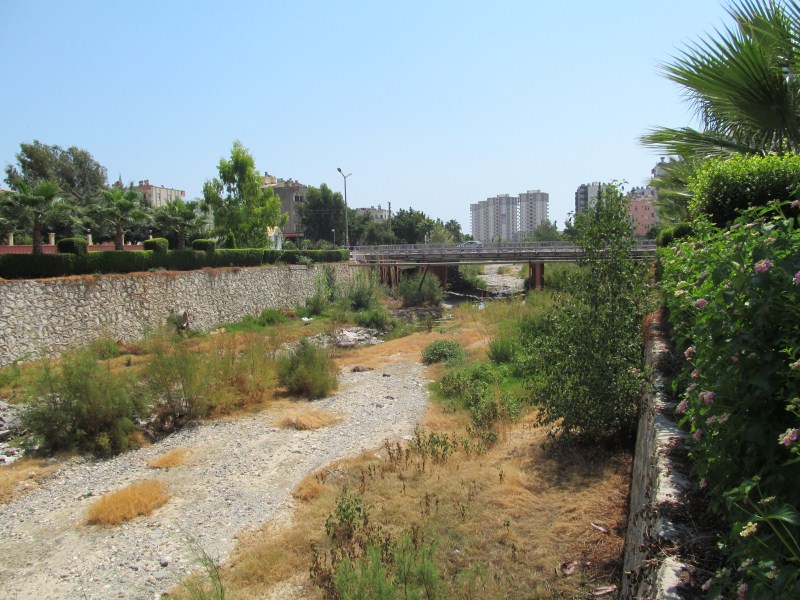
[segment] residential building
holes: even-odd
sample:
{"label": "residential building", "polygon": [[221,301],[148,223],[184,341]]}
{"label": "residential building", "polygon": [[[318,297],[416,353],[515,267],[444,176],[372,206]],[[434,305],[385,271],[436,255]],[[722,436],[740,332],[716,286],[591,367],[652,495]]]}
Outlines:
{"label": "residential building", "polygon": [[391,217],[391,208],[387,209],[382,209],[380,204],[378,207],[360,208],[356,208],[355,211],[357,215],[364,215],[368,216],[375,221],[388,221]]}
{"label": "residential building", "polygon": [[495,197],[470,205],[471,217],[471,229],[473,238],[484,243],[502,240],[511,240],[519,230],[519,197],[506,194],[501,194]]}
{"label": "residential building", "polygon": [[658,222],[657,207],[656,202],[658,198],[657,188],[653,186],[647,186],[645,187],[635,187],[627,194],[629,202],[628,207],[631,223],[634,227],[635,235],[642,237],[646,236],[651,227]]}
{"label": "residential building", "polygon": [[153,208],[162,206],[175,200],[184,200],[186,193],[182,190],[150,184],[149,180],[140,180],[138,185],[132,186],[133,190],[141,192],[143,195],[146,203]]}
{"label": "residential building", "polygon": [[517,237],[523,238],[531,233],[541,224],[549,220],[549,194],[538,190],[529,190],[519,195],[519,228]]}
{"label": "residential building", "polygon": [[576,215],[587,210],[595,204],[599,195],[601,184],[597,182],[586,184],[581,184],[577,189],[575,193],[575,213]]}
{"label": "residential building", "polygon": [[281,205],[281,212],[288,214],[288,219],[282,229],[283,237],[292,238],[296,238],[302,236],[303,229],[301,220],[297,212],[297,206],[305,202],[305,197],[308,189],[306,185],[292,179],[285,180],[281,178],[277,178],[265,172],[262,178],[262,189],[269,187],[273,189],[280,199]]}

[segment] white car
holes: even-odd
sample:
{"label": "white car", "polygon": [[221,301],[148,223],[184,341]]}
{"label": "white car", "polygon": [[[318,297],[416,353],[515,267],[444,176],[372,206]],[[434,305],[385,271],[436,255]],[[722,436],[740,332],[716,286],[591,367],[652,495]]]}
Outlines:
{"label": "white car", "polygon": [[474,249],[483,247],[482,241],[477,240],[472,240],[464,242],[458,245],[459,248],[465,248],[469,249],[470,248]]}

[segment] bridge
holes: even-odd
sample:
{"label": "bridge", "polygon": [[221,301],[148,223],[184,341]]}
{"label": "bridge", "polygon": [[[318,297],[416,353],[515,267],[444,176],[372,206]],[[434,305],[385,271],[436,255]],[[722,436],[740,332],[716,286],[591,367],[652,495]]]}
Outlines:
{"label": "bridge", "polygon": [[[406,265],[431,264],[448,265],[471,264],[489,264],[502,262],[575,262],[583,257],[582,249],[569,242],[558,241],[556,242],[505,242],[489,244],[477,247],[454,244],[420,244],[363,246],[355,247],[351,253],[351,257],[355,262],[379,265],[387,263]],[[632,256],[636,259],[647,259],[655,256],[656,244],[655,240],[641,240],[633,247]]]}
{"label": "bridge", "polygon": [[[425,273],[430,267],[442,281],[443,286],[446,285],[446,267],[467,264],[493,264],[511,262],[528,262],[531,276],[537,289],[541,289],[543,284],[544,264],[550,262],[575,262],[583,258],[583,250],[570,242],[558,241],[556,242],[504,242],[488,244],[481,246],[469,246],[461,244],[419,244],[364,246],[355,247],[351,253],[351,259],[359,265],[381,267],[383,280],[396,281],[400,268],[421,267]],[[633,248],[631,254],[634,259],[644,260],[654,257],[656,252],[656,242],[652,240],[639,240]]]}

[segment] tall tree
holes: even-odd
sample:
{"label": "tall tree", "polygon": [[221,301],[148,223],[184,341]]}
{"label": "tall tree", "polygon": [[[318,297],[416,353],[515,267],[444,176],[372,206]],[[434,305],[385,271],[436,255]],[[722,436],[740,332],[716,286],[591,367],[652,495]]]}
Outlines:
{"label": "tall tree", "polygon": [[525,238],[526,241],[540,242],[549,241],[556,241],[560,240],[562,236],[558,229],[555,221],[546,220],[541,223],[532,231],[530,235]]}
{"label": "tall tree", "polygon": [[198,210],[197,204],[193,203],[186,203],[179,199],[177,199],[155,209],[154,214],[157,227],[163,231],[175,234],[176,238],[176,249],[184,249],[186,240],[189,233],[200,228],[205,224],[205,220]]}
{"label": "tall tree", "polygon": [[13,190],[19,190],[21,182],[34,187],[46,181],[54,181],[58,187],[62,197],[74,199],[77,204],[86,205],[97,199],[107,184],[107,169],[99,164],[88,151],[75,147],[64,149],[57,145],[49,146],[34,139],[33,143],[20,143],[20,152],[16,154],[17,165],[7,165],[5,170],[6,176],[5,181]]}
{"label": "tall tree", "polygon": [[0,209],[3,219],[15,225],[18,229],[31,232],[33,240],[33,254],[42,254],[42,230],[44,226],[53,220],[61,218],[65,212],[69,210],[69,205],[60,198],[58,185],[53,181],[43,181],[34,186],[20,180],[17,184],[17,191],[0,195]]}
{"label": "tall tree", "polygon": [[280,213],[280,199],[271,188],[262,187],[262,181],[252,156],[240,141],[234,141],[229,159],[221,158],[218,167],[219,178],[206,181],[203,188],[203,210],[212,212],[215,229],[215,234],[222,238],[227,247],[266,247],[270,241],[268,229],[284,224],[287,216]]}
{"label": "tall tree", "polygon": [[124,234],[126,228],[135,224],[144,222],[148,216],[141,194],[132,189],[125,190],[117,188],[103,190],[98,202],[89,207],[87,214],[93,218],[100,225],[110,226],[114,232],[114,242],[116,250],[123,250]]}
{"label": "tall tree", "polygon": [[461,243],[464,239],[464,235],[462,231],[461,224],[457,221],[455,219],[451,219],[444,224],[445,227],[451,234],[455,243]]}
{"label": "tall tree", "polygon": [[[308,188],[305,197],[305,201],[297,206],[297,211],[303,225],[303,231],[306,238],[314,242],[322,240],[333,241],[333,230],[335,230],[339,240],[344,241],[345,237],[345,206],[342,194],[338,192],[334,192],[323,182],[319,188],[313,187]],[[354,239],[358,239],[357,235],[351,235]],[[350,216],[354,215],[355,211],[351,211]],[[353,222],[358,224],[358,219]]]}
{"label": "tall tree", "polygon": [[410,207],[408,210],[402,209],[398,210],[393,216],[391,225],[392,229],[398,240],[403,243],[415,244],[424,242],[426,235],[431,232],[434,226],[434,221],[427,216],[421,211],[417,211]]}
{"label": "tall tree", "polygon": [[456,242],[456,238],[451,231],[441,220],[436,220],[433,225],[427,236],[427,243],[444,244],[451,244]]}
{"label": "tall tree", "polygon": [[684,158],[705,158],[733,153],[780,153],[800,151],[800,5],[793,1],[780,2],[775,0],[741,0],[732,4],[728,11],[736,23],[736,27],[727,27],[713,38],[695,43],[677,57],[674,62],[663,66],[667,78],[680,85],[703,125],[703,129],[662,127],[653,130],[641,139],[644,144]]}

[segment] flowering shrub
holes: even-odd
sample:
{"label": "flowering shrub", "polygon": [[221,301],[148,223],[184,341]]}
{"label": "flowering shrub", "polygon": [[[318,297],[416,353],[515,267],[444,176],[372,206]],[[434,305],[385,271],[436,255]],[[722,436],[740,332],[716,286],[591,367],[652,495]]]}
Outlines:
{"label": "flowering shrub", "polygon": [[681,399],[676,409],[681,424],[690,430],[696,479],[709,495],[711,508],[726,518],[732,530],[722,544],[730,564],[704,587],[712,593],[752,598],[800,597],[800,513],[800,446],[796,440],[800,418],[800,236],[795,217],[784,216],[797,211],[787,203],[747,211],[728,229],[717,229],[709,224],[695,223],[695,236],[659,252],[663,270],[662,289],[673,329],[673,339],[685,358],[683,371],[673,384]]}

